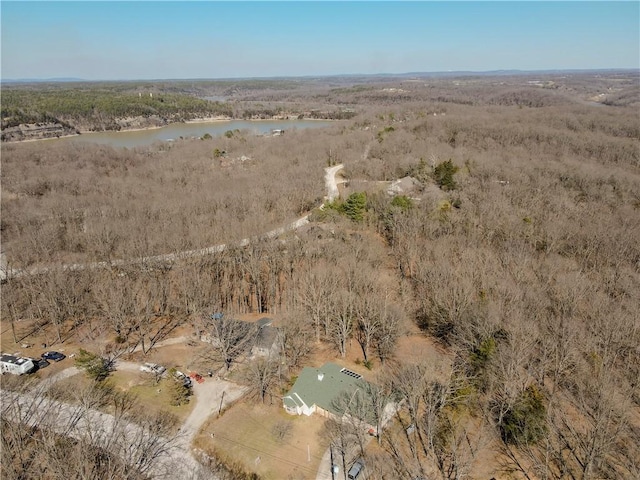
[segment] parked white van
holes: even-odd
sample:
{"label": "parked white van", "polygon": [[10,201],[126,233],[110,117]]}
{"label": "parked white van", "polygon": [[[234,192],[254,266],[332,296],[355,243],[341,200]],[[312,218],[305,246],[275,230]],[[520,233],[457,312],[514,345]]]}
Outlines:
{"label": "parked white van", "polygon": [[354,480],[358,478],[364,467],[364,462],[361,458],[357,460],[356,460],[350,469],[348,473],[348,477],[350,480]]}
{"label": "parked white van", "polygon": [[32,360],[28,358],[24,358],[6,354],[2,354],[0,357],[0,369],[1,373],[9,373],[19,375],[29,373],[35,369],[35,365]]}

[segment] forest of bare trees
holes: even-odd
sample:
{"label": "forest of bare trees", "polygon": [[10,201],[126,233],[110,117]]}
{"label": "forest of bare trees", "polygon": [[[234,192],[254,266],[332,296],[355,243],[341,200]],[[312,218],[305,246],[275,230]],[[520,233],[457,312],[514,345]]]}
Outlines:
{"label": "forest of bare trees", "polygon": [[[255,137],[241,131],[227,137],[123,149],[55,141],[2,145],[2,250],[13,269],[48,268],[9,279],[2,287],[2,326],[18,343],[32,331],[49,328],[62,343],[81,327],[129,350],[139,346],[146,352],[180,325],[211,332],[211,314],[261,313],[278,317],[282,361],[250,364],[244,374],[259,400],[278,392],[318,346],[329,346],[339,360],[353,344],[375,377],[376,395],[403,405],[369,452],[353,425],[329,425],[326,434],[365,455],[371,478],[472,478],[490,457],[496,478],[559,479],[639,478],[640,470],[640,127],[637,76],[607,80],[583,75],[545,89],[510,77],[504,86],[489,79],[423,80],[306,91],[265,91],[264,101],[351,105],[357,115],[326,129],[294,131],[278,138]],[[258,235],[317,209],[324,197],[323,167],[343,163],[342,199],[313,214],[311,224],[271,240]],[[396,359],[398,341],[416,329],[436,343],[449,360],[435,364],[418,357],[409,362]],[[145,257],[206,247],[226,243],[229,248],[212,255],[165,262],[144,262]],[[211,361],[229,367],[244,349],[229,323],[230,346],[215,351]],[[417,189],[403,198],[386,194],[387,182],[408,176],[416,180]],[[55,265],[119,260],[142,259],[108,268],[62,270]],[[587,101],[602,85],[618,85],[604,106]],[[24,432],[15,426],[3,428],[3,453],[6,433],[24,441]],[[73,455],[76,443],[63,446]],[[237,242],[254,237],[246,246]]]}
{"label": "forest of bare trees", "polygon": [[[13,379],[3,379],[2,426],[1,440],[3,453],[2,474],[3,478],[52,478],[95,479],[123,478],[142,479],[151,476],[162,477],[174,467],[168,459],[177,442],[176,419],[168,415],[154,416],[145,413],[134,397],[118,391],[111,386],[98,383],[80,391],[70,392],[51,390],[47,391],[45,383],[30,389],[29,382],[16,385]],[[111,410],[110,415],[97,413],[99,408]],[[73,404],[63,402],[73,400]]]}

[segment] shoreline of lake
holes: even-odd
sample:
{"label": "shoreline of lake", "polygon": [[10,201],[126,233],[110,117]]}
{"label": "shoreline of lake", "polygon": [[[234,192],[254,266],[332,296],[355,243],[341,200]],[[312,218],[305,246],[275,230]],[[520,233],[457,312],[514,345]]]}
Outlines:
{"label": "shoreline of lake", "polygon": [[[196,126],[200,127],[208,125],[216,125],[216,129],[223,123],[257,124],[274,123],[274,128],[287,124],[294,124],[293,127],[297,129],[297,122],[308,124],[319,123],[327,126],[336,121],[333,120],[305,118],[301,119],[296,118],[282,119],[252,119],[250,120],[216,116],[192,119],[183,121],[172,122],[165,125],[160,125],[138,128],[123,128],[119,130],[106,130],[100,131],[80,130],[78,134],[63,135],[59,136],[2,141],[4,145],[55,140],[71,140],[76,139],[80,141],[91,141],[88,137],[96,140],[96,143],[106,143],[99,141],[100,137],[123,135],[150,132],[156,132],[165,129],[172,129],[176,130],[183,126]],[[204,133],[193,135],[178,135],[174,138],[158,138],[140,144],[150,144],[156,141],[172,141],[180,137],[196,137],[204,135]],[[220,132],[216,132],[215,135],[223,135],[224,131]],[[127,147],[133,145],[114,145]],[[105,142],[117,144],[119,142]]]}

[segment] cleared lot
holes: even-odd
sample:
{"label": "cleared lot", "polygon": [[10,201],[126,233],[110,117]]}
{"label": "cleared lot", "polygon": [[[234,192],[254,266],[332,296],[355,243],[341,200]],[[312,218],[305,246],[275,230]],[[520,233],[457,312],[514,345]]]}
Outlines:
{"label": "cleared lot", "polygon": [[274,400],[274,405],[255,405],[240,403],[233,406],[220,417],[212,416],[195,440],[194,445],[210,453],[214,450],[222,453],[230,459],[238,461],[248,470],[256,472],[261,478],[277,480],[285,478],[315,479],[322,456],[328,445],[328,440],[321,435],[324,419],[318,416],[304,417],[296,417],[286,414],[279,403]]}

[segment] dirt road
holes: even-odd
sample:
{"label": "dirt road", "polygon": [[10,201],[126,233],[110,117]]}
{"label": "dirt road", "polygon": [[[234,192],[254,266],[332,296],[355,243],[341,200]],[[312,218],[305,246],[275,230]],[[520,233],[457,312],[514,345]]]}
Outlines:
{"label": "dirt road", "polygon": [[[124,260],[113,260],[109,262],[95,262],[84,264],[67,264],[34,268],[27,270],[13,269],[6,265],[0,265],[0,280],[5,281],[12,278],[17,278],[26,275],[32,275],[46,273],[53,269],[60,269],[64,271],[74,271],[87,269],[106,268],[134,264],[149,265],[147,264],[170,263],[183,259],[206,256],[222,252],[229,248],[225,243],[200,249],[184,251],[168,254]],[[339,196],[335,175],[344,166],[341,164],[325,169],[325,186],[327,191],[326,200],[332,201]],[[308,223],[309,213],[290,223],[255,237],[253,239],[274,238],[288,231],[295,230]],[[238,246],[246,246],[253,240],[246,237],[238,242]]]}
{"label": "dirt road", "polygon": [[343,169],[343,165],[341,164],[325,169],[325,185],[327,192],[326,200],[330,202],[334,201],[339,195],[339,191],[337,186],[336,177],[337,172]]}

